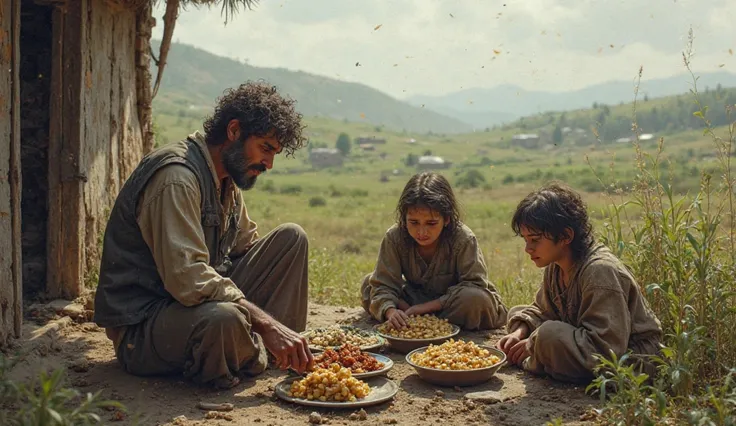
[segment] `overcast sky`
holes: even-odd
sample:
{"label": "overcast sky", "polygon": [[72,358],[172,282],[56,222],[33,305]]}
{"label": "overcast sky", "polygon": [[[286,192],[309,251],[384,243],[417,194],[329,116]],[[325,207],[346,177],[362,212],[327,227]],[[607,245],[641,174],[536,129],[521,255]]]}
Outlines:
{"label": "overcast sky", "polygon": [[[698,71],[736,71],[736,6],[724,0],[374,0],[263,0],[252,10],[243,10],[226,25],[219,7],[198,9],[191,7],[180,14],[173,40],[193,45],[219,55],[248,60],[251,65],[301,70],[330,77],[363,83],[401,99],[414,94],[437,95],[472,87],[491,87],[503,84],[514,84],[530,90],[560,91],[574,89],[609,80],[632,80],[640,66],[644,67],[644,78],[668,77],[684,71],[681,54],[686,44],[688,28],[692,26],[695,36],[694,68]],[[163,6],[154,11],[158,24],[153,36],[160,39],[163,29]]]}

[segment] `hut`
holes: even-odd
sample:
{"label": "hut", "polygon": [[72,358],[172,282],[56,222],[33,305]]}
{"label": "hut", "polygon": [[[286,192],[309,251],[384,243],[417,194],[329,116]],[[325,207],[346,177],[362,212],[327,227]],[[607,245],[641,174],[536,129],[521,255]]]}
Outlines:
{"label": "hut", "polygon": [[339,167],[343,165],[343,156],[341,152],[334,148],[315,148],[310,151],[309,158],[312,167],[316,168]]}
{"label": "hut", "polygon": [[[180,4],[178,0],[167,0],[164,18],[164,35],[157,64],[156,82],[152,90],[150,39],[154,21],[151,0],[4,0],[0,6],[0,277],[0,348],[21,335],[23,298],[41,295],[50,298],[73,299],[81,294],[86,284],[95,285],[100,253],[99,243],[105,228],[107,215],[119,190],[144,154],[151,150],[154,143],[151,114],[151,102],[160,81]],[[232,9],[239,3],[250,5],[248,0],[225,3]],[[214,4],[218,1],[189,0],[193,3]]]}
{"label": "hut", "polygon": [[439,156],[425,155],[418,158],[417,164],[417,170],[431,170],[446,169],[450,167],[452,163]]}

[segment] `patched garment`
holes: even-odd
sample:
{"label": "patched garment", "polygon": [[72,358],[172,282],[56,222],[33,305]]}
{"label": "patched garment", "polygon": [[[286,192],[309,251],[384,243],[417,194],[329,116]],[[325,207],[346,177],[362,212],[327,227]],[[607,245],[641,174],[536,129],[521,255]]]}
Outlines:
{"label": "patched garment", "polygon": [[377,320],[384,321],[386,309],[398,306],[400,300],[405,300],[410,306],[438,299],[443,307],[438,315],[466,329],[490,329],[502,327],[507,317],[507,309],[493,284],[489,280],[483,255],[475,236],[466,225],[460,224],[453,237],[440,243],[432,260],[428,263],[421,257],[413,244],[405,239],[398,225],[392,226],[386,233],[381,244],[375,270],[364,278],[361,293],[364,308]]}
{"label": "patched garment", "polygon": [[509,311],[508,332],[513,332],[523,323],[527,324],[531,332],[527,345],[530,355],[523,363],[524,369],[537,374],[547,374],[556,379],[571,382],[586,382],[592,380],[595,364],[594,353],[608,355],[611,350],[619,357],[630,349],[637,355],[657,354],[662,336],[661,324],[650,308],[632,274],[610,250],[601,244],[591,249],[588,255],[573,268],[568,287],[563,286],[560,267],[554,264],[545,268],[542,286],[537,293],[534,304],[529,306],[516,306]]}

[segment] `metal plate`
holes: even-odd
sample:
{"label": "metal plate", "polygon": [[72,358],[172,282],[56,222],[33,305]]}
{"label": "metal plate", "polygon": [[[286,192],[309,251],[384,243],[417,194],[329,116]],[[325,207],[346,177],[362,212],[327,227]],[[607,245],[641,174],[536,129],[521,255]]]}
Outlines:
{"label": "metal plate", "polygon": [[366,352],[366,354],[373,357],[378,361],[384,363],[384,368],[374,371],[363,373],[352,373],[353,377],[357,378],[362,380],[366,378],[384,375],[393,368],[394,364],[393,360],[388,357],[374,353]]}
{"label": "metal plate", "polygon": [[[345,330],[347,330],[356,332],[361,335],[375,337],[378,343],[367,345],[358,347],[363,351],[377,350],[386,344],[386,339],[374,332],[375,331],[365,330],[351,326],[344,325],[339,327]],[[329,348],[337,350],[341,345],[333,346],[330,347],[315,346],[310,341],[309,348],[312,352],[321,352]],[[309,336],[316,331],[320,331],[325,329],[328,327],[322,327],[316,329],[308,330],[301,333],[301,335],[305,337],[309,341]]]}
{"label": "metal plate", "polygon": [[275,386],[275,394],[285,401],[301,405],[328,408],[355,408],[376,405],[392,399],[398,391],[399,387],[396,383],[385,377],[376,377],[365,380],[372,390],[365,398],[352,402],[345,402],[310,400],[290,397],[288,395],[292,382],[302,379],[299,377],[293,377],[284,380]]}

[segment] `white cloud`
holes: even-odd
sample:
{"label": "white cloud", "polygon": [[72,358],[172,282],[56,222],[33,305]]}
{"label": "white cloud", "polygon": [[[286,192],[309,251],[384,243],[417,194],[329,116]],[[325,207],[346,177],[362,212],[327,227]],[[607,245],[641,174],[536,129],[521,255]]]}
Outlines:
{"label": "white cloud", "polygon": [[[697,71],[727,70],[736,73],[736,56],[728,54],[728,48],[736,49],[736,11],[723,0],[623,0],[528,0],[512,2],[508,0],[386,0],[371,2],[356,0],[263,0],[253,11],[244,10],[225,27],[219,8],[190,9],[180,15],[173,39],[222,55],[247,60],[253,65],[295,69],[366,84],[400,98],[413,94],[439,94],[471,87],[491,87],[502,84],[514,84],[528,89],[553,91],[574,89],[609,80],[629,80],[642,65],[648,78],[665,77],[683,72],[681,53],[685,46],[688,27],[695,30],[697,55],[693,63]],[[160,37],[163,27],[155,28],[154,37]],[[156,13],[162,23],[163,8],[159,7]]]}

